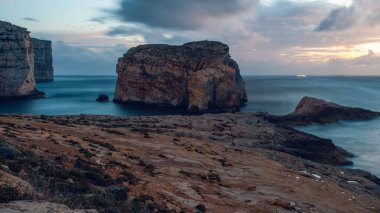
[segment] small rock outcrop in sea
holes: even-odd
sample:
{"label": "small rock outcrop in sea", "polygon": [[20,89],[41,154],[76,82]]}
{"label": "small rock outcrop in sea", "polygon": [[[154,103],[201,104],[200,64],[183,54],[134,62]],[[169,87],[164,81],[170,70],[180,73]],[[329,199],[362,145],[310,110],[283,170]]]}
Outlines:
{"label": "small rock outcrop in sea", "polygon": [[101,96],[100,94],[96,100],[98,102],[108,102],[109,101],[109,97],[107,95],[101,94]]}
{"label": "small rock outcrop in sea", "polygon": [[34,60],[33,49],[31,43],[31,39],[27,30],[27,29],[16,26],[10,23],[0,21],[0,98],[40,98],[44,97],[44,93],[37,91],[34,74]]}
{"label": "small rock outcrop in sea", "polygon": [[53,57],[52,56],[52,42],[47,40],[41,40],[33,38],[32,37],[31,42],[33,48],[34,56],[34,62],[35,80],[38,82],[44,82],[53,81],[54,79]]}
{"label": "small rock outcrop in sea", "polygon": [[301,101],[298,104],[294,112],[284,116],[272,116],[272,120],[276,122],[284,123],[295,126],[298,125],[307,125],[315,123],[325,124],[326,123],[332,123],[337,122],[343,120],[366,120],[374,118],[380,116],[380,113],[360,108],[347,107],[323,100],[311,97],[303,97]]}
{"label": "small rock outcrop in sea", "polygon": [[118,79],[115,95],[115,102],[132,103],[139,103],[166,106],[186,108],[187,111],[196,113],[213,112],[238,111],[241,105],[247,101],[244,81],[241,76],[238,65],[230,56],[228,46],[220,42],[210,41],[200,41],[196,42],[187,43],[181,46],[161,45],[143,45],[132,48],[121,58],[119,59],[117,67]]}

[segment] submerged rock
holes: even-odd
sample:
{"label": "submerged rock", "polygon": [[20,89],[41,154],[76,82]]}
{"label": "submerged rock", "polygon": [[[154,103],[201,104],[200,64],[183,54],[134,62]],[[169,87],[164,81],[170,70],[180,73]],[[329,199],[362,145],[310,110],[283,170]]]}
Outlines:
{"label": "submerged rock", "polygon": [[175,107],[182,107],[191,112],[201,113],[208,112],[238,111],[241,105],[247,101],[244,81],[241,76],[237,63],[230,56],[229,51],[229,47],[223,43],[211,41],[201,41],[188,43],[181,46],[161,45],[143,45],[132,48],[123,57],[119,59],[117,67],[118,79],[114,100],[117,102],[130,103],[139,103]]}
{"label": "submerged rock", "polygon": [[33,49],[31,45],[31,40],[27,29],[16,26],[10,23],[0,21],[0,98],[37,97],[43,96],[40,92],[36,91],[36,87],[34,75],[34,60]]}
{"label": "submerged rock", "polygon": [[34,55],[34,62],[35,80],[38,82],[44,82],[53,81],[54,79],[53,57],[52,56],[52,45],[51,41],[43,40],[32,38],[31,41],[33,49]]}

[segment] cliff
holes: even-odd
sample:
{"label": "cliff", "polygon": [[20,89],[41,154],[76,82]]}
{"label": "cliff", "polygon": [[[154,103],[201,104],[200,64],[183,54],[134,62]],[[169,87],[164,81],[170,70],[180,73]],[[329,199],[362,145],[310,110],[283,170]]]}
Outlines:
{"label": "cliff", "polygon": [[36,87],[34,75],[34,58],[33,49],[31,45],[31,40],[27,29],[16,26],[10,23],[0,21],[0,98],[19,98],[28,97],[35,98],[42,97],[44,94],[36,90]]}
{"label": "cliff", "polygon": [[237,63],[230,56],[228,46],[220,42],[204,41],[187,43],[181,46],[161,45],[142,45],[131,49],[121,58],[118,61],[117,67],[118,79],[114,97],[116,102],[131,103],[142,103],[147,104],[186,108],[187,111],[199,113],[212,112],[238,111],[241,105],[247,101],[245,90],[245,85],[240,73]]}
{"label": "cliff", "polygon": [[40,82],[53,81],[54,79],[53,58],[52,55],[52,45],[51,41],[43,40],[33,38],[32,37],[31,42],[33,48],[34,56],[34,64],[35,78],[37,82]]}

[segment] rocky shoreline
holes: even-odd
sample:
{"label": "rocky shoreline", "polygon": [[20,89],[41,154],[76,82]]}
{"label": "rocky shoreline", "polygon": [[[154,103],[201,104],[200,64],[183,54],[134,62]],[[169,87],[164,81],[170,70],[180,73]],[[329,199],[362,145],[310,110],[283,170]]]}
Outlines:
{"label": "rocky shoreline", "polygon": [[46,98],[46,94],[44,92],[37,90],[35,90],[26,95],[10,96],[0,96],[0,100],[11,100],[28,99],[42,99]]}
{"label": "rocky shoreline", "polygon": [[[53,206],[75,212],[206,212],[380,212],[380,179],[365,171],[348,169],[334,166],[350,164],[350,153],[334,145],[330,140],[321,138],[295,130],[292,126],[300,123],[289,120],[288,125],[283,118],[269,115],[265,113],[226,113],[222,114],[207,114],[196,116],[151,116],[129,117],[85,115],[60,116],[0,115],[0,172],[0,193],[6,193],[9,204],[0,205],[0,210],[19,210],[25,207],[25,201],[10,202],[14,200],[33,200],[33,206],[41,211],[48,206]],[[357,111],[350,108],[341,106],[343,111],[361,114],[368,111]],[[335,105],[322,105],[324,111]],[[68,210],[68,206],[72,209],[93,209],[91,210]],[[297,115],[297,109],[289,115]],[[371,113],[373,119],[378,113]],[[321,99],[314,103],[324,103]]]}

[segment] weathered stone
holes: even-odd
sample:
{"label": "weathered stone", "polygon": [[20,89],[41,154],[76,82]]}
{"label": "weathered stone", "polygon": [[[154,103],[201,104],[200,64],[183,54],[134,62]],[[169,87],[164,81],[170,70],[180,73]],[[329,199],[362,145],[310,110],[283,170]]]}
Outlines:
{"label": "weathered stone", "polygon": [[120,58],[117,67],[118,78],[117,87],[115,93],[115,101],[126,103],[142,103],[147,104],[186,108],[187,111],[200,113],[209,112],[238,111],[241,105],[247,101],[244,81],[241,76],[237,63],[230,56],[228,46],[220,42],[204,41],[187,43],[181,46],[159,45],[143,45],[130,49],[124,57]]}
{"label": "weathered stone", "polygon": [[27,29],[19,27],[7,22],[0,21],[0,98],[40,98],[44,97],[44,93],[37,91],[34,75],[34,58],[33,49],[31,45],[31,40]]}
{"label": "weathered stone", "polygon": [[52,54],[52,45],[51,41],[43,40],[32,38],[31,41],[33,49],[34,55],[34,62],[35,78],[37,82],[42,82],[53,81],[54,79],[53,59]]}
{"label": "weathered stone", "polygon": [[62,213],[96,213],[99,211],[93,210],[73,210],[66,206],[61,204],[47,202],[27,201],[14,201],[16,202],[12,202],[4,204],[0,204],[0,210],[1,212],[14,213],[37,213],[35,212],[44,213],[49,213],[53,212]]}

